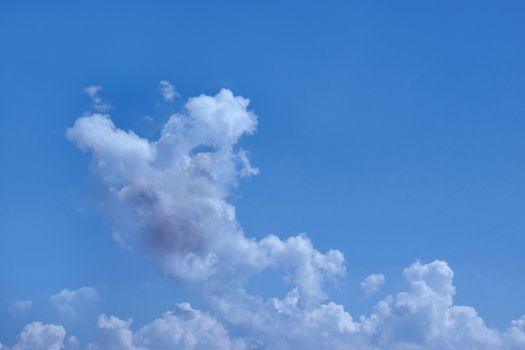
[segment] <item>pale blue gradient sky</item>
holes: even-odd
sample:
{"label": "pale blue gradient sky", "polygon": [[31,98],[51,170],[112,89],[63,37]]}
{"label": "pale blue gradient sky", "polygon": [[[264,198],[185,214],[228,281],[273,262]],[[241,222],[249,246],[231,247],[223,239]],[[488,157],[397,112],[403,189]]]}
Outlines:
{"label": "pale blue gradient sky", "polygon": [[[257,133],[241,141],[262,174],[242,182],[233,197],[239,220],[249,236],[261,237],[271,232],[284,236],[306,232],[320,250],[336,248],[346,255],[348,270],[344,288],[335,291],[334,299],[345,304],[352,314],[367,313],[374,301],[364,298],[358,284],[372,272],[386,275],[385,291],[395,291],[401,283],[400,271],[415,260],[445,259],[456,272],[457,303],[473,305],[489,325],[502,327],[525,312],[525,99],[525,4],[521,1],[336,1],[321,2],[173,1],[91,1],[74,4],[70,1],[23,2],[7,0],[0,4],[0,210],[0,339],[9,343],[27,321],[58,321],[49,304],[49,296],[65,288],[96,286],[101,296],[101,310],[132,318],[139,324],[149,321],[177,302],[191,299],[191,292],[163,278],[144,257],[116,246],[97,206],[96,186],[88,174],[89,158],[80,154],[64,137],[65,131],[90,105],[81,89],[90,84],[103,85],[102,96],[113,105],[112,116],[119,127],[155,139],[164,121],[189,97],[203,93],[215,94],[222,86],[251,99],[253,109],[260,117]],[[157,88],[161,79],[170,80],[182,96],[169,105],[163,103]],[[271,275],[263,275],[248,286],[264,296],[274,293]],[[15,317],[8,311],[11,301],[33,299],[33,308],[24,315]],[[77,334],[91,331],[72,321]]]}

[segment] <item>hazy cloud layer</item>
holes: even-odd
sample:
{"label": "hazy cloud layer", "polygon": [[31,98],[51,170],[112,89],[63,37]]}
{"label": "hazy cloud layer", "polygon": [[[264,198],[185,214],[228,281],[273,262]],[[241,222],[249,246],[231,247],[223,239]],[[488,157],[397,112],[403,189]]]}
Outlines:
{"label": "hazy cloud layer", "polygon": [[[86,347],[90,349],[380,349],[440,349],[525,349],[525,317],[512,322],[505,331],[488,328],[473,307],[454,305],[453,271],[444,261],[416,262],[403,271],[407,288],[379,301],[369,316],[354,319],[344,307],[330,300],[326,286],[339,281],[345,273],[344,255],[338,250],[318,251],[305,234],[282,239],[272,234],[260,240],[247,237],[236,220],[235,209],[228,200],[231,190],[236,187],[240,178],[257,174],[258,170],[250,164],[247,152],[236,146],[241,137],[255,132],[258,118],[249,108],[249,100],[224,89],[213,96],[202,95],[189,99],[181,113],[171,115],[158,140],[150,141],[116,127],[108,115],[95,112],[80,117],[67,132],[67,137],[82,150],[92,154],[94,171],[107,190],[107,213],[113,224],[113,237],[118,243],[142,251],[166,275],[201,291],[206,311],[196,310],[184,302],[149,324],[133,329],[132,321],[105,315],[98,317],[97,328],[100,336]],[[251,277],[270,268],[292,283],[285,295],[267,299],[247,292],[244,285]],[[41,331],[33,333],[54,335],[50,344],[62,344],[66,338],[61,326],[37,324]],[[370,295],[384,283],[384,275],[379,274],[366,277],[361,286]],[[41,349],[16,344],[13,349]],[[24,329],[19,337],[21,343],[30,330]]]}
{"label": "hazy cloud layer", "polygon": [[10,306],[9,307],[9,311],[12,315],[16,316],[20,316],[24,314],[29,311],[32,307],[32,301],[30,300],[17,300],[13,302],[12,302]]}
{"label": "hazy cloud layer", "polygon": [[88,310],[93,308],[99,299],[96,289],[92,287],[82,287],[76,290],[64,289],[50,297],[51,302],[58,312],[64,316],[71,317],[76,317],[80,313],[84,313]]}

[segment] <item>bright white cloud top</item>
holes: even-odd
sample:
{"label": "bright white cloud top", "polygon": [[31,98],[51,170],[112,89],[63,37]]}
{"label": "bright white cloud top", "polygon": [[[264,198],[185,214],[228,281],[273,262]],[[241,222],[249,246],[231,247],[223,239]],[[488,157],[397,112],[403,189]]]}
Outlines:
{"label": "bright white cloud top", "polygon": [[[89,349],[380,349],[525,349],[525,318],[513,321],[505,331],[488,328],[473,307],[454,305],[453,271],[443,260],[425,264],[418,261],[403,271],[407,289],[379,301],[369,316],[354,319],[344,307],[330,300],[326,285],[335,283],[345,275],[344,255],[339,250],[319,251],[304,234],[284,239],[271,235],[259,240],[246,236],[236,218],[235,209],[227,198],[241,177],[258,174],[250,164],[247,152],[237,147],[238,139],[255,131],[259,119],[249,108],[249,100],[224,89],[213,96],[201,95],[188,100],[182,112],[171,116],[157,141],[149,141],[132,132],[119,129],[108,115],[95,112],[80,117],[67,132],[67,138],[84,151],[92,153],[94,169],[107,191],[108,214],[113,224],[115,240],[122,245],[134,247],[149,257],[162,272],[178,281],[201,291],[206,311],[196,310],[185,302],[149,324],[134,330],[131,320],[122,320],[115,316],[101,315],[96,323],[101,336],[88,345]],[[12,349],[60,349],[79,345],[67,340],[64,327],[34,323],[24,329]],[[248,293],[244,286],[251,277],[268,269],[279,271],[293,283],[287,295],[267,299]],[[368,276],[361,285],[367,294],[375,293],[384,282],[384,275]],[[69,291],[65,290],[53,297],[59,307],[81,295],[86,296],[87,290]]]}
{"label": "bright white cloud top", "polygon": [[51,324],[44,324],[41,322],[33,322],[33,323],[26,325],[20,334],[19,333],[17,343],[10,348],[0,344],[0,349],[2,350],[6,349],[17,350],[57,350],[66,349],[70,350],[80,347],[75,337],[73,336],[66,338],[66,332],[63,326]]}

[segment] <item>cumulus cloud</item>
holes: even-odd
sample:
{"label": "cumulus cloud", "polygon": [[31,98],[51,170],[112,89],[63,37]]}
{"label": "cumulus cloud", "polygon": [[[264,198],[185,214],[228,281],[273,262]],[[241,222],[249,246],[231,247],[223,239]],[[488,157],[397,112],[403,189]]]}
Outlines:
{"label": "cumulus cloud", "polygon": [[30,300],[17,300],[13,302],[12,302],[10,306],[9,307],[9,311],[12,315],[16,316],[20,316],[24,314],[29,311],[32,307],[32,301]]}
{"label": "cumulus cloud", "polygon": [[487,327],[474,308],[467,306],[458,306],[453,303],[455,288],[453,284],[453,272],[446,262],[437,260],[428,264],[417,262],[404,270],[404,276],[408,286],[407,290],[400,292],[396,295],[387,297],[377,305],[374,313],[369,317],[361,320],[361,327],[364,332],[370,334],[375,339],[379,348],[411,349],[510,349],[513,341],[496,330]]}
{"label": "cumulus cloud", "polygon": [[[241,293],[215,296],[221,304],[216,316],[193,308],[187,303],[177,304],[176,310],[166,312],[159,318],[137,329],[132,329],[132,321],[120,319],[114,316],[101,315],[96,324],[99,335],[86,349],[101,350],[227,349],[320,349],[363,350],[461,350],[465,349],[488,350],[516,350],[525,348],[525,316],[512,322],[506,330],[500,331],[488,327],[473,307],[456,305],[453,301],[455,290],[453,283],[453,272],[446,262],[436,260],[427,264],[416,262],[404,270],[405,289],[378,302],[371,315],[354,320],[344,307],[333,302],[326,302],[312,308],[306,308],[299,305],[300,294],[295,288],[282,299],[274,298],[265,300]],[[80,347],[75,337],[67,337],[63,327],[36,322],[26,326],[18,337],[18,342],[10,349],[73,349]],[[0,346],[2,350],[11,348]]]}
{"label": "cumulus cloud", "polygon": [[[305,234],[283,239],[271,234],[259,240],[246,236],[236,218],[235,209],[227,199],[241,178],[258,172],[250,163],[248,153],[237,146],[241,137],[255,132],[258,118],[249,108],[249,100],[224,89],[212,96],[202,95],[189,99],[182,112],[172,115],[164,127],[158,140],[150,141],[132,132],[119,129],[107,114],[98,110],[80,117],[67,132],[67,137],[83,151],[92,153],[94,171],[106,188],[108,215],[112,222],[114,239],[120,244],[137,249],[149,257],[162,272],[184,284],[198,288],[207,311],[194,310],[189,304],[179,304],[176,310],[136,330],[132,330],[132,322],[112,316],[100,315],[97,325],[101,336],[89,346],[93,349],[193,349],[208,348],[235,349],[443,349],[518,349],[525,347],[525,318],[513,321],[507,330],[499,331],[488,327],[473,307],[454,305],[453,271],[443,260],[424,264],[418,261],[405,270],[406,289],[382,299],[370,315],[355,319],[344,307],[330,300],[326,286],[330,283],[337,283],[346,271],[343,254],[339,250],[318,251]],[[249,294],[245,287],[246,281],[267,269],[284,276],[291,284],[287,295],[270,298]],[[373,274],[362,283],[365,290],[377,290],[385,278]],[[62,292],[58,305],[65,304],[74,291]]]}
{"label": "cumulus cloud", "polygon": [[222,325],[213,317],[203,312],[193,309],[189,303],[177,304],[177,311],[168,311],[160,318],[134,332],[129,328],[133,320],[122,320],[113,316],[100,315],[97,324],[101,341],[97,344],[91,344],[90,348],[94,349],[137,350],[154,349],[158,350],[181,349],[222,349],[244,349],[246,345],[240,340],[232,339]]}
{"label": "cumulus cloud", "polygon": [[383,274],[373,274],[368,276],[362,281],[360,285],[364,292],[369,296],[379,291],[382,284],[384,283],[385,279]]}
{"label": "cumulus cloud", "polygon": [[159,88],[161,95],[166,102],[170,102],[171,103],[175,98],[179,96],[179,95],[175,88],[170,82],[166,80],[162,80],[159,84]]}
{"label": "cumulus cloud", "polygon": [[79,118],[67,132],[67,137],[83,150],[92,152],[96,171],[107,188],[109,206],[113,208],[114,238],[125,245],[137,247],[150,256],[165,273],[184,282],[202,284],[208,289],[239,288],[249,276],[268,268],[282,268],[292,271],[290,276],[301,296],[300,305],[315,305],[325,298],[322,284],[344,274],[344,256],[335,250],[322,253],[316,250],[306,236],[297,236],[284,240],[272,235],[258,241],[245,236],[235,218],[235,209],[226,199],[240,177],[255,174],[256,170],[251,166],[246,152],[235,147],[241,136],[255,132],[257,116],[248,109],[249,101],[224,89],[212,97],[203,95],[189,99],[183,112],[172,116],[165,126],[158,141],[152,142],[117,128],[107,115],[93,114]]}
{"label": "cumulus cloud", "polygon": [[512,321],[510,327],[506,331],[504,335],[507,340],[508,338],[508,343],[512,345],[512,349],[525,348],[525,315],[520,318],[520,319]]}
{"label": "cumulus cloud", "polygon": [[66,348],[66,343],[71,344],[75,340],[74,336],[72,339],[65,342],[66,336],[66,331],[61,325],[45,324],[41,322],[34,322],[25,326],[17,338],[17,343],[10,347],[4,346],[0,344],[0,349],[13,350],[60,350]]}
{"label": "cumulus cloud", "polygon": [[86,310],[92,309],[99,299],[96,289],[92,287],[82,287],[76,290],[64,289],[50,297],[51,302],[58,312],[64,316],[70,317],[74,317],[81,313],[83,314]]}
{"label": "cumulus cloud", "polygon": [[103,113],[108,111],[111,109],[111,105],[103,100],[99,95],[99,94],[102,89],[103,88],[99,85],[91,85],[84,88],[84,91],[88,96],[91,100],[92,104],[92,107],[95,111]]}
{"label": "cumulus cloud", "polygon": [[297,302],[292,307],[305,312],[315,312],[327,297],[324,285],[345,275],[344,255],[336,249],[320,253],[306,236],[300,235],[283,240],[273,234],[259,240],[246,237],[235,218],[235,209],[228,201],[228,195],[241,177],[257,174],[257,170],[250,165],[247,152],[235,146],[243,135],[254,133],[258,118],[249,108],[249,100],[235,95],[225,88],[213,96],[202,95],[189,99],[182,112],[171,116],[164,128],[158,141],[149,141],[129,132],[118,129],[107,115],[95,113],[80,117],[67,132],[67,137],[82,150],[92,152],[96,172],[107,189],[109,207],[114,208],[110,215],[114,225],[114,237],[118,242],[135,247],[147,254],[163,272],[183,282],[199,286],[215,310],[230,309],[226,318],[242,327],[247,327],[251,321],[244,310],[232,310],[242,304],[266,318],[280,318],[278,309],[246,293],[242,285],[249,277],[266,269],[282,269],[292,283]]}

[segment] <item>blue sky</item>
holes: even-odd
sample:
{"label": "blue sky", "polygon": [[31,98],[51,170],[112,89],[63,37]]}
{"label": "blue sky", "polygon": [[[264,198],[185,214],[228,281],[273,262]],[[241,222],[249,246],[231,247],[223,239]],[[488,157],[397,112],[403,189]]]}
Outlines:
{"label": "blue sky", "polygon": [[[228,198],[247,237],[261,238],[274,233],[283,239],[305,232],[317,250],[337,249],[345,255],[346,276],[329,288],[331,299],[344,306],[354,319],[369,314],[377,301],[404,288],[403,269],[419,259],[425,264],[440,258],[454,270],[455,304],[474,306],[487,325],[502,330],[525,313],[525,222],[523,214],[525,207],[525,87],[524,4],[519,1],[331,1],[327,2],[165,1],[94,1],[78,3],[64,1],[36,2],[3,1],[0,7],[0,97],[0,163],[0,343],[14,344],[21,329],[33,320],[62,325],[84,344],[94,337],[98,313],[133,319],[136,326],[147,324],[182,301],[207,311],[206,302],[189,286],[160,272],[140,248],[124,249],[113,241],[111,216],[103,205],[106,189],[99,181],[90,154],[83,154],[65,136],[67,129],[90,108],[90,99],[82,90],[87,86],[102,85],[100,96],[111,104],[111,118],[118,128],[151,140],[158,139],[171,114],[183,110],[188,98],[202,94],[213,96],[223,87],[250,100],[250,108],[258,117],[257,132],[241,138],[238,145],[250,152],[250,160],[261,174],[241,180]],[[65,288],[73,290],[86,286],[96,289],[98,296],[84,318],[62,315],[49,299]],[[272,270],[254,276],[244,287],[263,298],[282,297],[291,288]],[[378,295],[368,298],[359,285],[367,275],[382,273],[386,279]],[[180,95],[168,104],[159,93],[160,80],[169,80]],[[30,309],[13,313],[12,305],[21,300],[32,300]],[[226,327],[231,334],[242,336],[242,330]],[[209,309],[218,320],[228,319]]]}

